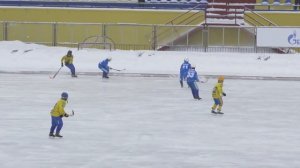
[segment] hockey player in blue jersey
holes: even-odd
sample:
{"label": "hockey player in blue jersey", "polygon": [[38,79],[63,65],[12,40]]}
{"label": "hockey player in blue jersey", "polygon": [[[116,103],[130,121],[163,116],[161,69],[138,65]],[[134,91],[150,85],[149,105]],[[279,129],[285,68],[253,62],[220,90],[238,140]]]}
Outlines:
{"label": "hockey player in blue jersey", "polygon": [[109,68],[108,63],[113,59],[110,57],[106,59],[100,62],[99,61],[98,67],[103,73],[102,72],[102,77],[105,78],[110,78],[108,77],[110,66]]}
{"label": "hockey player in blue jersey", "polygon": [[185,58],[183,63],[182,64],[180,68],[180,84],[182,88],[183,86],[183,81],[185,81],[187,77],[188,72],[191,67],[191,63],[190,65],[188,58]]}
{"label": "hockey player in blue jersey", "polygon": [[187,75],[187,83],[190,88],[191,88],[192,94],[194,99],[198,100],[202,99],[199,96],[199,91],[198,86],[196,82],[199,82],[199,80],[197,72],[195,70],[195,66],[193,66],[195,65],[191,66],[191,70],[190,68]]}

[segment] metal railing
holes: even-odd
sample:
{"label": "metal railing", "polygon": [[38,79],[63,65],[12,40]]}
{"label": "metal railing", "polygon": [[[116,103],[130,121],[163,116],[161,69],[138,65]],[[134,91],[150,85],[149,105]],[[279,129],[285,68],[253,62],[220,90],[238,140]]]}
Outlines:
{"label": "metal railing", "polygon": [[78,43],[78,50],[85,48],[93,48],[100,49],[98,48],[103,49],[109,49],[111,52],[112,48],[112,44],[111,43],[99,42],[81,42],[83,43]]}
{"label": "metal railing", "polygon": [[[245,20],[253,25],[266,26],[279,26],[273,22],[260,14],[251,9],[247,7],[245,7],[244,18]],[[253,17],[250,15],[246,13],[249,12],[254,15],[257,17]]]}
{"label": "metal railing", "polygon": [[[12,41],[17,40],[30,43],[34,43],[52,46],[59,46],[72,47],[76,48],[83,43],[95,43],[95,45],[85,45],[85,47],[97,48],[102,49],[106,48],[126,50],[163,50],[186,51],[221,52],[273,52],[273,50],[269,48],[256,48],[256,27],[249,27],[245,26],[241,27],[233,26],[204,26],[182,25],[158,25],[136,24],[103,24],[71,23],[30,22],[0,22],[0,40]],[[93,36],[106,37],[114,42],[104,41],[86,41],[87,38]],[[164,36],[157,36],[160,32],[164,32]]]}

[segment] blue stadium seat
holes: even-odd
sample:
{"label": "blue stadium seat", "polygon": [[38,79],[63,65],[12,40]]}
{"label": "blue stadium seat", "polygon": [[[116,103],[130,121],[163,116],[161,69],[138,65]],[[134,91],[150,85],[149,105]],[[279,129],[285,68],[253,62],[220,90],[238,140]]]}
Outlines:
{"label": "blue stadium seat", "polygon": [[208,1],[206,0],[145,0],[146,3],[208,3]]}
{"label": "blue stadium seat", "polygon": [[273,5],[280,5],[280,0],[274,0]]}
{"label": "blue stadium seat", "polygon": [[291,0],[285,0],[285,4],[289,5],[293,4],[291,2]]}
{"label": "blue stadium seat", "polygon": [[262,3],[264,5],[269,5],[269,1],[267,0],[263,0]]}

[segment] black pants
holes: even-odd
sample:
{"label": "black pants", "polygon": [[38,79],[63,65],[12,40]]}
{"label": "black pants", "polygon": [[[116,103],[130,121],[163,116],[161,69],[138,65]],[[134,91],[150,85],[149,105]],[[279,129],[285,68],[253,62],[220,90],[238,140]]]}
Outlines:
{"label": "black pants", "polygon": [[[300,5],[300,0],[295,0],[295,5]],[[297,6],[294,6],[294,10],[298,10],[297,9]],[[300,10],[300,6],[298,6],[298,7]]]}

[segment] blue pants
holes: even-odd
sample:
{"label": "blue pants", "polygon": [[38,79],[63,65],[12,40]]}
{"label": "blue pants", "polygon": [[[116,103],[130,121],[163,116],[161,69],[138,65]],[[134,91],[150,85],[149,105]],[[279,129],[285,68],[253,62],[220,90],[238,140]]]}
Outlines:
{"label": "blue pants", "polygon": [[61,117],[57,117],[51,116],[52,121],[52,125],[50,129],[50,133],[54,133],[54,132],[56,128],[56,133],[59,134],[61,129],[62,129],[63,125],[63,121]]}
{"label": "blue pants", "polygon": [[186,80],[187,76],[187,73],[180,73],[180,81]]}
{"label": "blue pants", "polygon": [[103,73],[103,77],[106,78],[108,77],[109,69],[110,68],[105,68],[100,65],[98,67]]}
{"label": "blue pants", "polygon": [[194,99],[199,99],[200,98],[199,95],[199,90],[197,85],[196,82],[189,82],[187,83],[190,88],[191,88],[192,94]]}
{"label": "blue pants", "polygon": [[75,68],[73,64],[65,64],[65,66],[66,66],[71,70],[71,74],[74,75],[75,75]]}
{"label": "blue pants", "polygon": [[218,98],[214,98],[214,101],[215,105],[219,105],[222,106],[223,104],[223,102]]}
{"label": "blue pants", "polygon": [[183,81],[186,81],[187,75],[187,73],[180,73],[180,83],[182,88],[183,86]]}
{"label": "blue pants", "polygon": [[223,104],[223,101],[221,97],[219,98],[213,98],[214,100],[214,105],[212,107],[212,111],[213,111],[217,108],[218,111],[220,112],[222,108]]}
{"label": "blue pants", "polygon": [[[295,5],[300,5],[300,1],[300,0],[295,0]],[[298,7],[300,10],[300,6],[299,7],[295,6],[294,5],[294,10],[297,10]]]}

